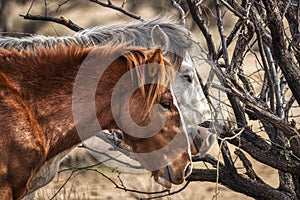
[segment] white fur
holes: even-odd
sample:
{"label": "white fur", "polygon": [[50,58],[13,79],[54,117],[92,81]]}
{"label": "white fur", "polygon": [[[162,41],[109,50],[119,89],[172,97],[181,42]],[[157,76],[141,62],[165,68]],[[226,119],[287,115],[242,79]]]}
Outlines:
{"label": "white fur", "polygon": [[[173,86],[174,93],[176,98],[187,129],[191,127],[195,128],[198,125],[203,122],[211,119],[210,111],[208,103],[205,97],[198,79],[197,77],[197,73],[190,57],[187,52],[184,60],[180,69],[176,77],[175,83]],[[191,78],[192,82],[187,81],[187,76]]]}

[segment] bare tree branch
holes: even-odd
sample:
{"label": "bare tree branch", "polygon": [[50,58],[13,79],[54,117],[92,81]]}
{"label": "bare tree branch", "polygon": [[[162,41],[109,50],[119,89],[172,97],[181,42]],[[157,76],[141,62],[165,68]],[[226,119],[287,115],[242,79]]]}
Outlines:
{"label": "bare tree branch", "polygon": [[273,40],[272,40],[274,59],[278,64],[282,71],[294,96],[300,106],[300,71],[299,67],[295,66],[295,64],[291,56],[287,51],[287,49],[284,37],[284,28],[281,16],[277,5],[272,1],[266,0],[261,1],[264,3],[266,9],[269,26]]}
{"label": "bare tree branch", "polygon": [[240,149],[235,149],[235,152],[234,153],[239,157],[242,162],[244,167],[245,167],[247,176],[253,180],[256,181],[260,182],[264,184],[267,184],[257,175],[252,167],[252,165],[248,158],[245,155]]}
{"label": "bare tree branch", "polygon": [[109,1],[107,2],[109,3],[104,3],[100,1],[96,0],[89,0],[92,2],[104,7],[110,8],[118,11],[134,19],[141,20],[139,21],[143,21],[145,20],[141,18],[143,17],[134,14],[124,9],[122,8],[124,7],[119,7],[111,3],[113,2]]}
{"label": "bare tree branch", "polygon": [[[266,184],[247,178],[237,173],[233,172],[225,167],[221,167],[219,173],[220,179],[219,179],[221,184],[235,191],[237,191],[252,197],[256,199],[261,199],[272,200],[277,199],[286,200],[295,199],[295,197],[292,197],[285,193],[281,191],[275,189]],[[189,181],[202,181],[215,182],[215,178],[217,175],[217,170],[213,169],[193,169],[192,174],[186,179]]]}
{"label": "bare tree branch", "polygon": [[[229,59],[227,45],[226,41],[226,37],[224,33],[223,21],[222,20],[222,15],[219,2],[218,0],[214,0],[215,4],[216,11],[217,15],[217,24],[221,40],[222,47],[223,51],[223,57],[225,64],[225,66],[228,70],[230,66],[229,63]],[[233,72],[229,73],[232,74],[232,73]]]}
{"label": "bare tree branch", "polygon": [[25,14],[27,15],[18,15],[25,19],[30,20],[47,21],[54,22],[65,26],[69,28],[74,31],[79,32],[77,31],[83,30],[83,28],[76,24],[71,20],[66,18],[67,17],[62,16],[59,18],[49,16],[45,16],[37,15]]}
{"label": "bare tree branch", "polygon": [[[286,150],[284,146],[276,146],[274,147],[268,143],[262,138],[248,128],[246,127],[243,131],[239,138],[235,138],[227,141],[236,146],[240,148],[248,153],[255,159],[267,165],[285,172],[292,172],[296,174],[300,174],[300,159],[290,151]],[[231,137],[235,134],[231,131],[226,131],[220,135],[222,137]],[[285,152],[287,156],[282,156]]]}
{"label": "bare tree branch", "polygon": [[203,34],[206,40],[208,51],[209,49],[209,54],[211,59],[214,60],[216,59],[216,49],[214,41],[212,37],[212,35],[209,30],[205,23],[205,21],[202,16],[199,10],[199,5],[196,5],[196,1],[194,0],[187,0],[188,5],[193,18],[196,23]]}
{"label": "bare tree branch", "polygon": [[178,4],[175,0],[171,0],[172,4],[174,5],[179,12],[180,16],[180,25],[184,27],[185,27],[186,23],[186,19],[185,12],[179,3]]}

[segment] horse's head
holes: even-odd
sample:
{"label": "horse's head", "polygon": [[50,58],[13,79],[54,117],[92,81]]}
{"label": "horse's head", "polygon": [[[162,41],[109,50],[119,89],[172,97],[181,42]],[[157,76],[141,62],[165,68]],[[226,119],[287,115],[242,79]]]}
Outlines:
{"label": "horse's head", "polygon": [[[102,127],[107,129],[116,128],[120,130],[119,137],[125,145],[130,147],[130,156],[141,163],[147,170],[151,171],[156,181],[169,189],[172,184],[179,184],[183,182],[185,177],[191,173],[191,158],[189,144],[186,129],[179,110],[170,85],[174,75],[172,66],[163,57],[160,49],[154,50],[147,50],[133,49],[130,50],[110,65],[100,80],[100,85],[108,80],[112,91],[111,98],[112,121],[108,123],[110,126]],[[123,65],[128,67],[125,71],[120,70]],[[110,125],[115,123],[115,128]],[[100,90],[99,95],[104,94]],[[116,79],[113,83],[112,79]]]}
{"label": "horse's head", "polygon": [[[172,183],[175,184],[181,184],[184,180],[191,172],[192,166],[190,154],[189,143],[187,137],[186,130],[183,123],[182,125],[179,109],[170,89],[165,89],[161,91],[160,98],[156,101],[157,105],[153,107],[151,113],[145,117],[145,111],[140,102],[144,101],[138,91],[132,95],[131,109],[130,110],[132,119],[135,123],[145,128],[144,131],[133,133],[135,134],[125,134],[123,135],[125,143],[130,145],[132,149],[132,157],[137,160],[147,169],[151,171],[155,181],[170,189]],[[162,127],[160,130],[156,128]],[[126,124],[127,119],[125,119]]]}
{"label": "horse's head", "polygon": [[203,154],[209,151],[217,139],[213,134],[203,127],[199,127],[200,124],[211,119],[209,105],[203,92],[195,66],[190,54],[191,47],[193,42],[188,36],[180,36],[186,39],[182,39],[181,44],[174,45],[175,37],[178,37],[177,33],[168,32],[168,34],[158,26],[154,26],[151,33],[152,41],[156,46],[161,46],[165,51],[167,57],[178,65],[176,68],[177,72],[176,75],[175,82],[172,86],[173,90],[186,126],[191,145],[191,150],[193,155],[199,154]]}

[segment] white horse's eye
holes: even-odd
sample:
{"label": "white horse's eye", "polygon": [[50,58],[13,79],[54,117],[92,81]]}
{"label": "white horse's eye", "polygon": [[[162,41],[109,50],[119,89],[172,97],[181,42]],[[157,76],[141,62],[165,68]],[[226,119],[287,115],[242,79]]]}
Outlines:
{"label": "white horse's eye", "polygon": [[183,75],[183,76],[188,82],[192,83],[192,77],[190,75],[186,74],[187,75]]}

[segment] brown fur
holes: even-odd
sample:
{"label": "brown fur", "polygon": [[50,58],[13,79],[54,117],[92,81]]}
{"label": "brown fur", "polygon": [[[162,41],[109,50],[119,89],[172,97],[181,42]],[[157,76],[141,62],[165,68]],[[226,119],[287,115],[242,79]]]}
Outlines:
{"label": "brown fur", "polygon": [[[96,108],[98,120],[103,129],[119,129],[113,118],[110,105],[113,88],[123,74],[132,69],[133,77],[144,86],[135,91],[130,100],[130,114],[137,125],[144,126],[150,123],[149,112],[154,104],[164,101],[173,101],[170,90],[160,85],[168,85],[173,74],[168,72],[171,65],[163,59],[160,51],[144,50],[136,48],[127,48],[123,45],[115,47],[107,46],[96,48],[89,48],[69,47],[61,45],[55,48],[48,49],[41,47],[33,51],[24,51],[19,52],[15,50],[9,51],[0,48],[0,158],[0,199],[21,199],[29,189],[32,177],[36,174],[42,164],[67,149],[81,142],[74,125],[72,113],[72,95],[74,81],[80,66],[90,53],[96,49],[96,56],[103,59],[113,54],[117,55],[126,49],[126,53],[109,65],[99,82],[96,93]],[[149,138],[135,138],[124,132],[123,138],[124,142],[132,147],[133,152],[139,153],[150,152],[163,147],[171,141],[177,133],[181,135],[184,141],[185,134],[179,129],[180,123],[180,117],[177,107],[172,104],[169,110],[159,112],[168,118],[163,128],[159,133]],[[183,181],[182,174],[186,165],[190,160],[187,153],[179,153],[178,158],[173,164],[179,165],[179,172],[175,166],[174,171],[176,179],[175,183]],[[148,63],[156,63],[161,65],[158,71],[145,72],[137,66]],[[146,77],[152,78],[160,84],[142,84],[145,80],[144,73],[150,74]],[[137,158],[146,168],[150,168],[151,161]],[[126,123],[126,116],[122,115],[122,102],[119,106],[121,119]],[[163,176],[164,169],[152,173]],[[133,83],[129,81],[125,87],[132,87]],[[89,127],[92,133],[94,127]]]}

